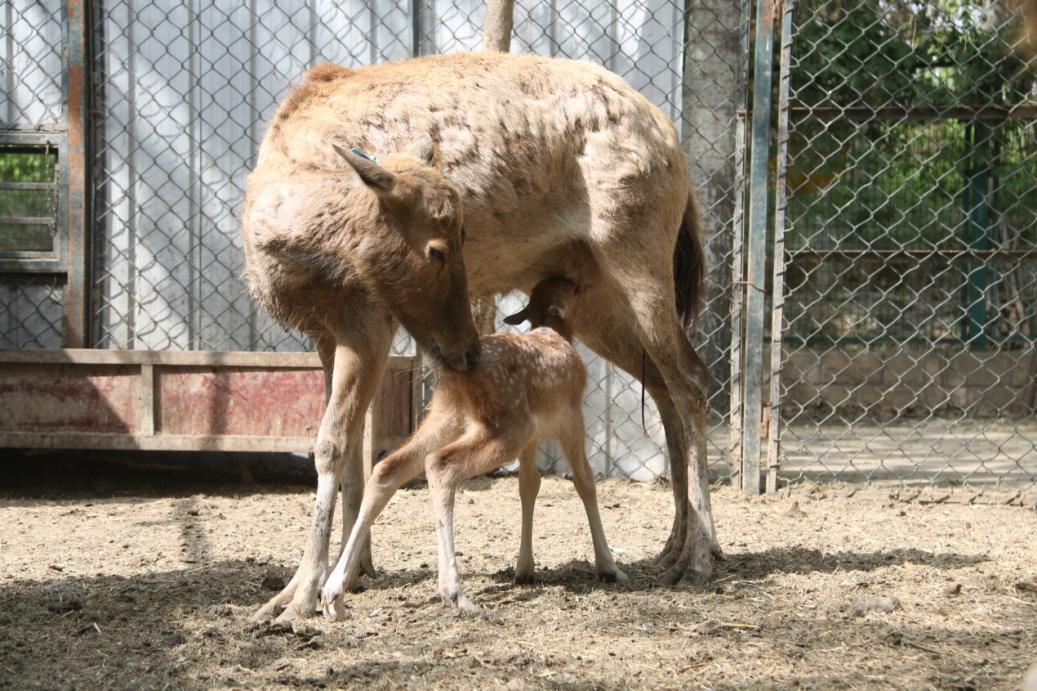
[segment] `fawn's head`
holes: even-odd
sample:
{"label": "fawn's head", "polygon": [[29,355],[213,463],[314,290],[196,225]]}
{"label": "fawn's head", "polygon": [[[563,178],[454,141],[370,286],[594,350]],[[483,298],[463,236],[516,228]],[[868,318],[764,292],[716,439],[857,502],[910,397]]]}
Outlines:
{"label": "fawn's head", "polygon": [[573,334],[572,322],[576,299],[579,289],[576,283],[566,277],[550,277],[539,282],[531,292],[529,302],[523,310],[505,318],[504,322],[510,325],[517,325],[528,320],[534,328],[543,326],[551,328],[567,339],[571,339]]}

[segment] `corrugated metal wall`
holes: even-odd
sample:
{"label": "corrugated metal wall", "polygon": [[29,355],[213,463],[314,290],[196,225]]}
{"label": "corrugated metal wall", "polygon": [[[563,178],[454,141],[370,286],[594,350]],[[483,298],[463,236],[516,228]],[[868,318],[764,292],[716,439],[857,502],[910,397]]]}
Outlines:
{"label": "corrugated metal wall", "polygon": [[[131,0],[105,3],[97,21],[96,100],[101,117],[95,134],[95,310],[93,318],[97,347],[139,349],[296,350],[308,347],[303,338],[283,331],[255,308],[244,291],[237,214],[243,199],[243,187],[267,121],[292,84],[309,66],[326,61],[352,66],[424,54],[474,50],[480,46],[484,7],[482,0],[409,3],[351,0],[343,3],[255,0],[247,4],[199,0],[184,5]],[[680,113],[683,6],[669,0],[558,2],[518,2],[513,50],[588,59],[617,71],[678,121]],[[590,458],[598,471],[650,479],[666,472],[663,432],[649,403],[649,436],[640,428],[640,389],[609,365],[587,351],[590,379],[586,408]],[[543,464],[554,465],[558,455],[548,448]],[[402,334],[396,350],[406,350],[409,344]]]}
{"label": "corrugated metal wall", "polygon": [[[422,3],[419,7],[382,0],[331,2],[233,2],[201,0],[184,4],[132,0],[103,3],[97,20],[96,101],[100,117],[95,134],[95,313],[95,343],[98,347],[140,349],[300,349],[304,341],[279,329],[256,311],[244,291],[237,214],[243,199],[243,187],[266,122],[291,85],[308,67],[327,60],[350,66],[428,53],[478,49],[484,8],[481,0]],[[528,2],[516,8],[516,50],[586,58],[611,66],[675,116],[679,97],[680,11],[670,0],[592,2],[567,4]]]}
{"label": "corrugated metal wall", "polygon": [[[353,66],[423,54],[476,50],[481,42],[484,0],[330,1],[101,0],[92,4],[93,30],[91,165],[92,237],[92,346],[112,349],[303,350],[310,346],[302,336],[286,333],[255,308],[245,293],[237,217],[243,198],[243,188],[267,120],[293,83],[312,65],[327,61]],[[687,3],[698,35],[693,43],[696,88],[683,85],[684,0],[518,0],[515,9],[514,51],[580,58],[610,67],[681,123],[695,149],[692,164],[695,179],[702,182],[702,199],[715,261],[704,333],[711,346],[710,365],[722,367],[727,355],[726,304],[733,171],[734,101],[740,11],[735,0],[705,0]],[[649,399],[646,436],[641,424],[641,389],[632,378],[586,351],[590,376],[587,398],[588,452],[597,471],[646,479],[665,473],[663,430]],[[63,334],[60,281],[21,282],[8,304],[7,347],[60,347]],[[62,3],[8,0],[0,20],[19,25],[14,53],[28,45],[20,36],[46,30],[30,40],[43,45],[60,45]],[[60,104],[61,62],[46,54],[43,68],[5,85],[5,93]],[[718,408],[724,408],[725,384],[717,382]],[[408,339],[401,334],[396,350],[407,351]],[[721,459],[725,450],[714,444],[711,457]],[[544,463],[555,462],[550,449]]]}

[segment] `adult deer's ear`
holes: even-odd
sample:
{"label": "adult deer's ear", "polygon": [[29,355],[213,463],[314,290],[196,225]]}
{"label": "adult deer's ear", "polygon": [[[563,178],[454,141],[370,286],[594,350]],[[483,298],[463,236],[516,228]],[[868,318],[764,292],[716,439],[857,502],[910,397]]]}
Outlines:
{"label": "adult deer's ear", "polygon": [[332,147],[352,168],[366,185],[377,193],[388,193],[392,191],[396,181],[395,176],[376,162],[361,156],[333,142]]}
{"label": "adult deer's ear", "polygon": [[528,311],[528,307],[519,312],[505,317],[503,320],[505,324],[512,325],[520,325],[529,318]]}
{"label": "adult deer's ear", "polygon": [[408,149],[407,153],[422,161],[426,164],[431,166],[434,162],[434,143],[429,135],[424,134]]}

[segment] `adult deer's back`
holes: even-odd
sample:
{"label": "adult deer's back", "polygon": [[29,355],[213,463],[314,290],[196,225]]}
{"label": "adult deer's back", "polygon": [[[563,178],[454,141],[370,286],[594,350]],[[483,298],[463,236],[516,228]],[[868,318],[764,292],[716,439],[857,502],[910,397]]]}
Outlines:
{"label": "adult deer's back", "polygon": [[529,288],[546,275],[561,272],[565,246],[572,241],[600,245],[616,238],[594,237],[594,218],[642,197],[646,186],[655,185],[654,199],[664,189],[668,222],[661,228],[641,229],[641,242],[659,243],[670,256],[689,197],[686,165],[677,134],[668,117],[613,73],[588,63],[525,55],[458,53],[349,69],[321,65],[282,105],[263,144],[256,175],[268,170],[278,174],[336,163],[325,142],[341,140],[380,156],[409,148],[415,140],[429,135],[433,143],[433,164],[461,192],[467,239],[464,250],[472,293],[498,292],[521,287]]}

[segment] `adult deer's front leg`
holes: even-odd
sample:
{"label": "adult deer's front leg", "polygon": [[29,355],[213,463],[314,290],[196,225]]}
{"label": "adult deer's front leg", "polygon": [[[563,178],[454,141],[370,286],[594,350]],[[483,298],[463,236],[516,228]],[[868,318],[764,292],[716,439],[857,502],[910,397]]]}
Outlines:
{"label": "adult deer's front leg", "polygon": [[[361,444],[352,446],[352,454],[358,458],[352,458],[347,461],[346,468],[341,484],[342,512],[341,510],[342,526],[340,551],[336,562],[340,559],[357,518],[361,503],[365,484],[368,479],[364,465]],[[360,574],[373,579],[376,575],[371,550],[371,540],[369,534],[360,550]],[[360,474],[359,478],[355,476],[359,468]],[[360,434],[367,434],[363,430]]]}
{"label": "adult deer's front leg", "polygon": [[387,356],[391,337],[391,326],[389,318],[380,314],[351,315],[350,328],[335,331],[335,343],[327,407],[318,432],[314,453],[318,482],[313,520],[301,563],[290,584],[256,614],[255,619],[268,619],[282,606],[287,605],[277,619],[286,622],[300,616],[309,616],[314,613],[319,585],[327,569],[329,541],[337,491],[344,480],[363,486],[363,468],[350,468],[350,463],[360,463],[361,455],[357,450],[361,444],[364,416],[381,376]]}

